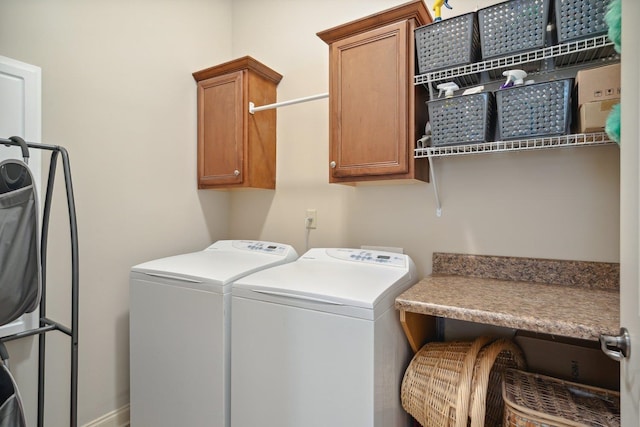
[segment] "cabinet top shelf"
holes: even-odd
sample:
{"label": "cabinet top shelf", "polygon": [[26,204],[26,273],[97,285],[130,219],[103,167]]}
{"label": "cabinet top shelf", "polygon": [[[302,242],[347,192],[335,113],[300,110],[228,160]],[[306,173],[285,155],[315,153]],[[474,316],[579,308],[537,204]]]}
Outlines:
{"label": "cabinet top shelf", "polygon": [[432,22],[430,14],[422,0],[413,0],[411,1],[391,8],[326,30],[317,33],[317,36],[322,39],[325,43],[330,44],[347,37],[375,29],[404,20],[414,19],[417,25],[425,25]]}
{"label": "cabinet top shelf", "polygon": [[415,149],[415,158],[443,157],[449,156],[514,151],[519,151],[539,149],[579,146],[588,146],[609,144],[614,142],[603,131],[598,133],[578,134],[509,141],[499,141],[473,144],[461,145],[419,148]]}
{"label": "cabinet top shelf", "polygon": [[474,63],[467,65],[422,74],[414,76],[414,84],[418,85],[447,80],[486,71],[511,67],[535,61],[558,57],[569,56],[566,62],[574,65],[591,61],[602,58],[603,54],[611,49],[614,44],[604,35],[569,43],[556,45],[532,51]]}

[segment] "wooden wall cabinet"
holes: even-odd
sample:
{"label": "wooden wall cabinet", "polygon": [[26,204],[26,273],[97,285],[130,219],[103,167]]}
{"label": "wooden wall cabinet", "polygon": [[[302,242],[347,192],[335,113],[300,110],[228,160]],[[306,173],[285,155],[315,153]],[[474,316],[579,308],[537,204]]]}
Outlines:
{"label": "wooden wall cabinet", "polygon": [[259,106],[276,102],[276,88],[283,76],[251,57],[247,56],[193,73],[193,76],[197,83],[198,123],[198,144],[197,149],[198,189],[209,189],[259,188],[274,189],[276,172],[276,109],[260,111],[253,114],[249,114],[249,101]]}
{"label": "wooden wall cabinet", "polygon": [[[329,175],[331,183],[350,183],[368,181],[398,179],[413,179],[428,181],[428,162],[414,158],[415,141],[423,135],[425,129],[417,129],[418,123],[426,123],[426,117],[417,117],[415,105],[426,101],[428,93],[423,87],[414,85],[415,64],[414,59],[414,28],[432,22],[423,0],[418,0],[318,33],[319,37],[329,45],[330,142]],[[426,108],[418,108],[418,114],[426,115]]]}

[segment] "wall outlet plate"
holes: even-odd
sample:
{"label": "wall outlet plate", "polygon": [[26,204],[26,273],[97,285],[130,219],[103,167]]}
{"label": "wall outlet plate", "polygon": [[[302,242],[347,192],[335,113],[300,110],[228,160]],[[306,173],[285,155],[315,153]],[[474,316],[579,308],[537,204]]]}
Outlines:
{"label": "wall outlet plate", "polygon": [[315,209],[307,209],[305,218],[306,224],[306,228],[309,229],[316,229],[317,227],[317,210]]}

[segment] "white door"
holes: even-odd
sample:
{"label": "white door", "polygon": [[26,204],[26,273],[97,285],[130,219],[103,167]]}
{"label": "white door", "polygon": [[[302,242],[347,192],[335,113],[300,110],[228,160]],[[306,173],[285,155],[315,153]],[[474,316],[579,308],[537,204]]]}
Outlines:
{"label": "white door", "polygon": [[[41,71],[38,67],[0,56],[0,138],[8,138],[12,136],[19,136],[30,142],[40,142],[41,134]],[[37,310],[32,313],[24,315],[10,324],[0,326],[0,337],[9,335],[29,329],[37,327],[39,315]],[[38,194],[41,195],[41,150],[30,149],[29,166],[34,177]],[[7,147],[0,144],[0,161],[10,158],[22,159],[20,147]]]}
{"label": "white door", "polygon": [[[5,139],[11,136],[19,136],[30,142],[41,142],[41,71],[38,67],[0,56],[0,137]],[[35,425],[37,410],[37,395],[38,349],[36,336],[8,342],[7,346],[10,356],[10,368],[18,384],[23,400],[24,409],[28,425]],[[0,337],[38,327],[39,309],[32,313],[24,315],[12,323],[0,327]],[[38,194],[41,195],[41,151],[31,149],[29,164],[36,183]],[[9,158],[21,158],[21,150],[17,147],[7,147],[0,144],[0,161]]]}
{"label": "white door", "polygon": [[629,357],[621,360],[621,385],[622,423],[623,427],[640,427],[640,270],[640,151],[638,147],[640,140],[640,88],[638,76],[640,75],[640,58],[637,47],[637,41],[640,37],[638,26],[640,19],[640,3],[635,0],[624,0],[622,24],[623,31],[622,52],[622,137],[620,150],[621,166],[621,231],[620,235],[621,247],[621,326],[626,328],[631,336]]}

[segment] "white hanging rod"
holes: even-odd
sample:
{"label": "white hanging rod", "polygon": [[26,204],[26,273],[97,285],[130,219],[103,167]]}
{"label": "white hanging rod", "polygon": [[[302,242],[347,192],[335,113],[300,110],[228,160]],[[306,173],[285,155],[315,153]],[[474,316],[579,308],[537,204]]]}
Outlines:
{"label": "white hanging rod", "polygon": [[262,106],[256,107],[253,102],[249,102],[249,113],[252,114],[259,111],[276,108],[283,106],[293,105],[294,104],[311,101],[326,98],[330,95],[327,93],[319,94],[281,102],[270,104]]}

